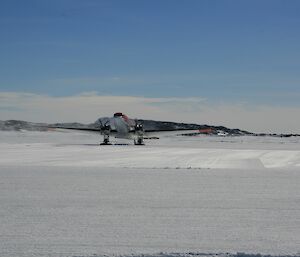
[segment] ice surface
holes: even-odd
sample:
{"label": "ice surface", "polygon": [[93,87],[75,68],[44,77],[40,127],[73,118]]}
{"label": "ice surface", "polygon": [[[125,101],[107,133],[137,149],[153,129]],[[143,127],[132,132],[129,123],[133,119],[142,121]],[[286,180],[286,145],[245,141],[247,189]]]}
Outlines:
{"label": "ice surface", "polygon": [[[165,137],[159,140],[150,140],[146,141],[146,146],[134,146],[131,141],[129,145],[99,146],[100,136],[93,134],[77,132],[67,132],[0,132],[0,137],[1,141],[0,148],[1,157],[0,161],[0,165],[30,165],[63,166],[96,167],[141,168],[157,168],[161,169],[170,168],[193,168],[197,169],[202,168],[232,168],[247,169],[251,168],[255,169],[260,168],[295,168],[300,167],[300,145],[299,138],[279,138],[265,137],[261,138],[255,137],[194,137]],[[119,138],[118,142],[122,142]]]}
{"label": "ice surface", "polygon": [[299,155],[300,149],[298,139],[261,138],[247,137],[230,138],[202,137],[197,138],[175,137],[149,141],[145,147],[125,146],[100,147],[97,143],[101,138],[95,134],[54,132],[0,132],[0,256],[71,256],[136,255],[166,252],[161,257],[178,255],[169,253],[179,252],[181,256],[195,256],[187,253],[234,253],[238,252],[280,255],[295,255],[300,252],[300,176]]}

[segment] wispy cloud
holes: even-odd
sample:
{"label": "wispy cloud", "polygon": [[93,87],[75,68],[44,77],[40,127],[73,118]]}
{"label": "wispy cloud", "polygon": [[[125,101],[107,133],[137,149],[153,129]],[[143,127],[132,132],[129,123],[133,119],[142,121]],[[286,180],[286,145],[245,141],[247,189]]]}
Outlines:
{"label": "wispy cloud", "polygon": [[121,111],[133,118],[138,118],[164,120],[183,122],[190,122],[202,124],[221,125],[257,132],[273,132],[300,133],[300,120],[296,117],[300,117],[300,108],[260,105],[252,105],[244,103],[213,103],[206,99],[197,97],[181,98],[155,98],[128,96],[110,96],[98,95],[97,92],[84,92],[77,95],[61,97],[55,97],[51,96],[17,92],[0,92],[0,120],[13,119],[18,119],[41,122],[77,121],[82,122],[94,122],[98,117],[107,116],[111,116],[114,112]]}

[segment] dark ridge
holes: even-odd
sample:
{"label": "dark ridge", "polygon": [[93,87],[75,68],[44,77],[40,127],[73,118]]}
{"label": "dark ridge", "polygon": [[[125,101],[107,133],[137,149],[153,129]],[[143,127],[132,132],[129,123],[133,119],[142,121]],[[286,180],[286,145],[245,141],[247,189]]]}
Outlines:
{"label": "dark ridge", "polygon": [[151,130],[155,131],[156,130],[165,130],[163,131],[172,130],[201,130],[210,129],[212,130],[210,134],[216,134],[220,131],[228,133],[230,135],[251,135],[252,133],[250,132],[238,129],[232,129],[222,126],[213,126],[205,124],[204,125],[184,123],[171,122],[161,121],[147,120],[139,119],[138,121],[144,124],[144,128],[147,130]]}
{"label": "dark ridge", "polygon": [[[137,121],[143,124],[146,131],[158,131],[189,130],[199,130],[201,131],[192,134],[188,134],[185,136],[191,136],[201,134],[218,135],[220,132],[227,136],[238,136],[243,135],[262,136],[285,137],[299,137],[300,134],[273,134],[261,133],[257,134],[249,132],[244,130],[236,129],[232,129],[222,126],[214,126],[206,124],[202,125],[190,123],[182,123],[166,121],[159,121],[138,119]],[[7,120],[5,121],[0,121],[0,131],[19,131],[23,130],[32,131],[45,131],[57,128],[69,129],[80,130],[99,131],[100,125],[98,121],[88,124],[84,124],[76,122],[66,123],[55,123],[51,124],[45,123],[38,123],[30,122],[19,120]],[[184,131],[182,134],[184,135]]]}
{"label": "dark ridge", "polygon": [[22,130],[35,131],[47,131],[48,129],[48,124],[44,123],[36,123],[19,120],[7,120],[5,121],[0,121],[0,130],[5,131],[18,131]]}
{"label": "dark ridge", "polygon": [[95,254],[87,256],[81,255],[77,255],[72,257],[192,257],[196,256],[203,257],[300,257],[300,255],[299,254],[293,255],[267,255],[256,253],[257,254],[241,253],[234,253],[236,254],[230,253],[199,253],[190,252],[186,253],[168,253],[148,254],[142,254],[122,255],[99,255]]}
{"label": "dark ridge", "polygon": [[[100,127],[99,122],[96,122],[88,124],[84,124],[76,122],[66,123],[56,123],[52,124],[42,123],[36,123],[18,120],[8,120],[6,121],[0,121],[0,130],[9,131],[19,131],[23,130],[34,131],[46,131],[54,128],[75,129],[80,130],[84,130],[99,131]],[[253,134],[249,132],[236,129],[231,129],[221,126],[214,126],[194,124],[182,123],[161,121],[145,120],[140,119],[137,121],[143,123],[145,131],[162,131],[185,130],[194,130],[209,129],[211,130],[209,134],[217,134],[219,130],[226,133],[229,135],[248,135]]]}

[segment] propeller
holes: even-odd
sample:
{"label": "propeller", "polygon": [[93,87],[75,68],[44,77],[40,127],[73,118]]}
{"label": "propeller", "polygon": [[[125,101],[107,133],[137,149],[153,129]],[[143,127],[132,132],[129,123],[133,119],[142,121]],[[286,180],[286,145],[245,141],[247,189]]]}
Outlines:
{"label": "propeller", "polygon": [[100,119],[99,118],[100,128],[101,133],[102,132],[106,131],[110,131],[111,129],[111,127],[109,123],[109,120],[108,120],[103,124],[102,120]]}
{"label": "propeller", "polygon": [[143,122],[141,121],[135,120],[135,132],[136,138],[134,140],[134,144],[137,145],[144,145],[144,129]]}
{"label": "propeller", "polygon": [[103,136],[103,142],[99,144],[102,145],[110,145],[109,139],[111,130],[111,127],[109,123],[109,120],[105,120],[107,121],[103,123],[103,120],[99,119],[98,122],[99,120],[100,128],[100,132]]}
{"label": "propeller", "polygon": [[142,131],[140,132],[144,131],[144,125],[142,121],[135,120],[135,131]]}

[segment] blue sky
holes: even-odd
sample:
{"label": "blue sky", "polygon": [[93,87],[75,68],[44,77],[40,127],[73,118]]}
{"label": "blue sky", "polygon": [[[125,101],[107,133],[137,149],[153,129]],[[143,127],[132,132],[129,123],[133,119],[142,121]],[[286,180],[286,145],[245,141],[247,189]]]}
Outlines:
{"label": "blue sky", "polygon": [[256,0],[249,1],[181,0],[135,0],[120,1],[110,0],[1,0],[0,5],[0,92],[24,92],[59,97],[76,95],[86,92],[95,92],[100,95],[150,97],[196,97],[208,99],[211,103],[246,103],[250,105],[266,105],[280,107],[300,107],[300,1]]}

